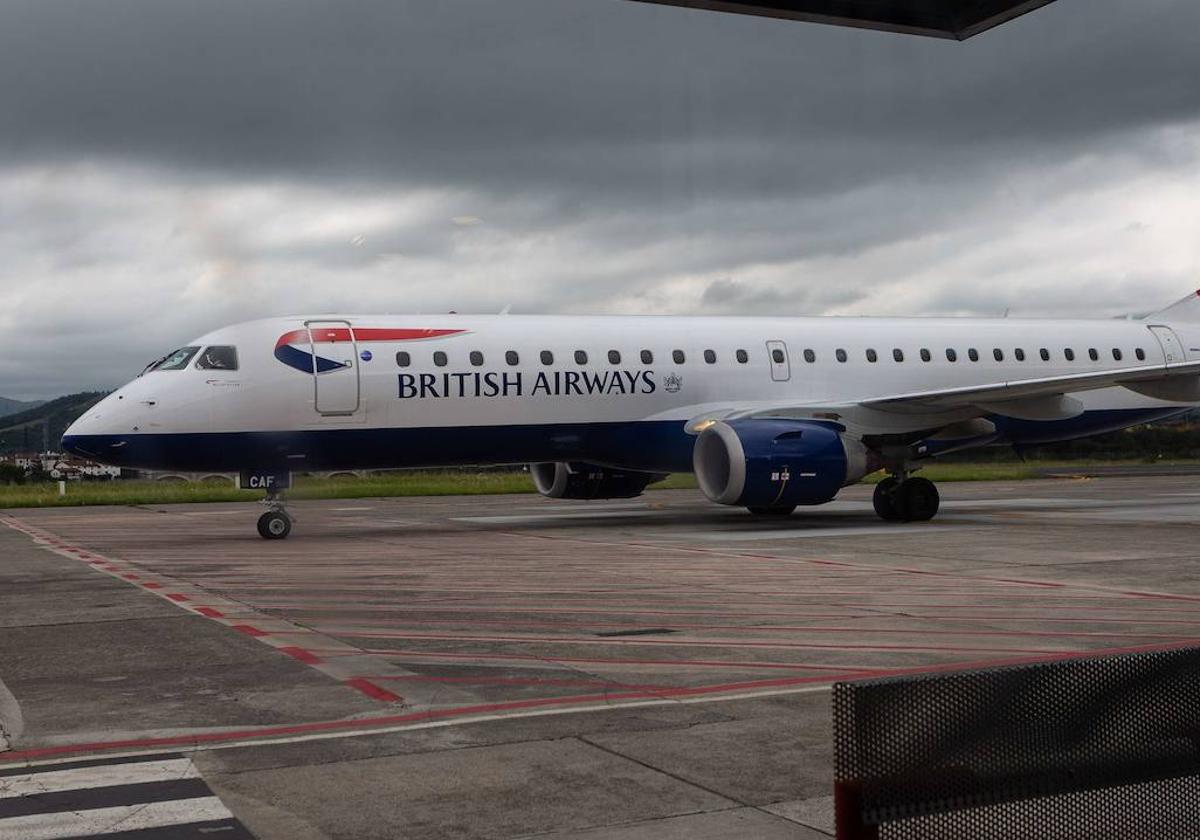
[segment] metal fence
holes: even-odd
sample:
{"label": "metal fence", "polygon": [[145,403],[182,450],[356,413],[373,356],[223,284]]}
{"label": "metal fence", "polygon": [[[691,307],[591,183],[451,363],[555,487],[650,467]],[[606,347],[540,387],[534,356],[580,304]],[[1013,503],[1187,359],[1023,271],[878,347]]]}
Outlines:
{"label": "metal fence", "polygon": [[1200,648],[1177,649],[837,684],[833,696],[836,763],[835,805],[839,840],[947,840],[1109,838],[1122,840],[1200,838]]}

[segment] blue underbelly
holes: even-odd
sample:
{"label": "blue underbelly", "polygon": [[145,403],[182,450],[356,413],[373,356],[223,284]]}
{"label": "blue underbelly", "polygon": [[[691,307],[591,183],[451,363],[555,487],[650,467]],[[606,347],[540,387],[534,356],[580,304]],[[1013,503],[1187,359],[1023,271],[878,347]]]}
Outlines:
{"label": "blue underbelly", "polygon": [[693,437],[684,432],[682,421],[647,421],[623,423],[561,424],[399,429],[334,429],[287,432],[252,432],[126,435],[122,436],[72,436],[62,440],[65,449],[105,463],[140,469],[225,472],[251,468],[286,468],[296,470],[372,469],[573,460],[657,472],[690,472]]}
{"label": "blue underbelly", "polygon": [[[501,464],[546,461],[578,461],[656,472],[691,472],[694,437],[685,433],[680,421],[646,421],[621,423],[560,424],[394,429],[331,429],[279,432],[248,432],[128,435],[124,436],[71,436],[63,439],[63,448],[104,463],[130,468],[180,471],[229,472],[252,468],[285,468],[299,471]],[[1100,434],[1181,414],[1185,409],[1157,408],[1132,410],[1091,411],[1070,420],[1039,422],[991,416],[998,437],[980,442],[1028,445],[1055,442]]]}
{"label": "blue underbelly", "polygon": [[1189,408],[1158,407],[1141,409],[1099,410],[1089,411],[1075,418],[1053,421],[1030,421],[996,416],[988,417],[995,425],[999,436],[995,442],[1022,445],[1032,445],[1059,442],[1111,432],[1137,425],[1165,419],[1185,413]]}

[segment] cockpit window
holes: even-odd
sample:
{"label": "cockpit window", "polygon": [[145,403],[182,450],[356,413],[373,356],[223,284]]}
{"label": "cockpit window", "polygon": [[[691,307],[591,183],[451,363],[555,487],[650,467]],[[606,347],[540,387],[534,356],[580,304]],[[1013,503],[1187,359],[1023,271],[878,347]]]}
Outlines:
{"label": "cockpit window", "polygon": [[230,346],[209,346],[201,352],[197,361],[197,367],[201,369],[220,370],[237,370],[238,364],[236,347]]}
{"label": "cockpit window", "polygon": [[175,350],[147,367],[145,372],[173,370],[180,370],[185,368],[200,348],[196,346],[189,346]]}

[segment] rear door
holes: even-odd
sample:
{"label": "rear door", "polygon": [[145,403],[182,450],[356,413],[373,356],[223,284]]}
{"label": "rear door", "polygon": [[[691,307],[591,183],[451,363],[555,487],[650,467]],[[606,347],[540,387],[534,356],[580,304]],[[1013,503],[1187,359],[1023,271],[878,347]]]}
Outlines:
{"label": "rear door", "polygon": [[1149,328],[1159,342],[1164,353],[1165,359],[1168,364],[1186,361],[1182,345],[1178,337],[1171,328],[1164,326],[1150,326]]}
{"label": "rear door", "polygon": [[771,340],[766,342],[772,379],[776,381],[788,381],[790,377],[790,363],[786,343],[780,340]]}
{"label": "rear door", "polygon": [[308,320],[304,324],[308,331],[314,383],[314,408],[322,416],[351,416],[359,411],[361,404],[361,379],[358,357],[357,339],[352,324],[344,319]]}

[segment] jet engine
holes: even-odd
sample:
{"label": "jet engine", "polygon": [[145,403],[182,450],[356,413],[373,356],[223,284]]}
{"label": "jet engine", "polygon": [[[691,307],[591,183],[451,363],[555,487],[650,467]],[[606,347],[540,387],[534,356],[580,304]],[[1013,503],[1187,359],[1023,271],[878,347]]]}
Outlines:
{"label": "jet engine", "polygon": [[853,483],[878,468],[877,458],[859,441],[847,436],[840,425],[815,421],[764,418],[716,422],[699,434],[693,453],[693,468],[701,489],[710,500],[722,504],[767,509],[789,509],[798,505],[817,505],[831,500],[843,486]]}
{"label": "jet engine", "polygon": [[632,498],[640,495],[647,485],[663,479],[666,475],[660,474],[622,470],[575,462],[546,462],[530,464],[530,469],[536,488],[542,495],[553,498],[576,499],[611,499]]}

